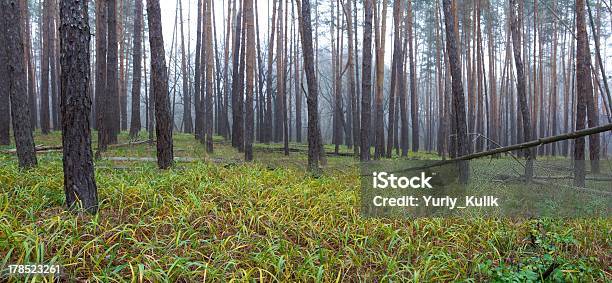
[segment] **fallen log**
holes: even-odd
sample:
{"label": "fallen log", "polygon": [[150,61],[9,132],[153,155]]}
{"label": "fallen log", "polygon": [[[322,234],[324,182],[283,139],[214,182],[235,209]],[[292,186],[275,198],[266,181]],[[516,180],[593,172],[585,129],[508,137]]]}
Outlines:
{"label": "fallen log", "polygon": [[491,150],[470,154],[454,158],[455,159],[442,160],[423,167],[410,168],[410,170],[420,170],[444,165],[453,163],[457,161],[469,160],[497,154],[511,151],[520,150],[565,140],[572,139],[608,131],[612,131],[612,123],[604,125],[585,129],[569,133],[542,138],[519,144],[498,148]]}

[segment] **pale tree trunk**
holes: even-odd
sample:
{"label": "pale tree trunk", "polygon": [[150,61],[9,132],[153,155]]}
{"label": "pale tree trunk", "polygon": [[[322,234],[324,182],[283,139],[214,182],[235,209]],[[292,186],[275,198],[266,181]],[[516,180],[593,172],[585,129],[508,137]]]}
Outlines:
{"label": "pale tree trunk", "polygon": [[386,157],[391,158],[393,146],[393,139],[395,128],[395,117],[396,115],[395,102],[397,94],[397,82],[399,76],[399,80],[403,80],[403,77],[397,75],[402,65],[401,61],[403,61],[401,30],[400,29],[403,8],[402,1],[395,1],[393,9],[394,31],[394,43],[392,63],[392,69],[389,101],[388,132],[388,136],[386,152]]}
{"label": "pale tree trunk", "polygon": [[195,127],[194,131],[196,140],[200,140],[202,133],[200,102],[201,96],[201,84],[202,78],[201,69],[202,71],[201,62],[201,58],[202,54],[201,50],[202,40],[202,21],[203,23],[202,14],[202,0],[198,0],[197,9],[197,20],[196,39],[194,81],[194,93],[195,115]]}

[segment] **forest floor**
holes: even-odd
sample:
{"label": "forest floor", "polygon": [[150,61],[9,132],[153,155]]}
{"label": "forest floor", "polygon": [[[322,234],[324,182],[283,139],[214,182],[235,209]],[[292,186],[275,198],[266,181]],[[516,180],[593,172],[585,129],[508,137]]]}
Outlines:
{"label": "forest floor", "polygon": [[[110,282],[117,281],[191,282],[204,280],[273,281],[315,281],[319,282],[372,281],[489,281],[612,281],[612,220],[608,218],[549,219],[470,217],[403,219],[378,219],[361,217],[359,199],[360,180],[358,163],[351,156],[329,156],[322,175],[315,177],[305,172],[306,156],[305,152],[292,152],[288,158],[282,154],[282,145],[255,145],[255,163],[242,163],[243,156],[220,138],[215,139],[215,152],[208,156],[202,146],[189,135],[175,134],[175,156],[182,157],[171,170],[161,171],[145,157],[155,157],[155,148],[145,144],[111,149],[95,164],[101,211],[96,215],[76,215],[65,211],[61,152],[38,153],[39,167],[25,171],[18,170],[15,155],[0,153],[0,281],[23,281],[25,277],[7,277],[7,265],[12,264],[59,264],[63,266],[61,277],[65,281],[85,280]],[[56,132],[46,136],[36,134],[36,145],[61,145],[61,135]],[[436,154],[411,153],[410,158],[437,159]],[[488,166],[487,160],[473,161],[474,170]],[[514,159],[503,157],[501,163],[514,164]],[[292,144],[291,148],[306,149],[305,145]],[[127,134],[121,133],[120,142],[127,142]],[[344,146],[340,152],[351,153]]]}

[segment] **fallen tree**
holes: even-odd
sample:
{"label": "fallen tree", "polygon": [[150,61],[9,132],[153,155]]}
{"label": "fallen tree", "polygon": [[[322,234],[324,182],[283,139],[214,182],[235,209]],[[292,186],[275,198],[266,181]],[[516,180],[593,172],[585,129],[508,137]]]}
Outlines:
{"label": "fallen tree", "polygon": [[[35,147],[35,151],[38,153],[61,152],[63,148],[63,146],[45,146],[41,145]],[[149,143],[155,143],[155,141],[149,140],[145,140],[141,141],[132,141],[125,143],[109,145],[106,147],[111,148],[118,148],[128,146],[132,146],[144,144]],[[16,149],[10,149],[8,150],[4,150],[0,151],[0,153],[5,154],[16,154]]]}
{"label": "fallen tree", "polygon": [[460,156],[453,159],[443,160],[436,162],[426,166],[411,168],[409,170],[417,170],[431,168],[453,163],[457,161],[468,160],[474,159],[517,150],[521,150],[529,148],[561,141],[571,139],[575,139],[581,137],[599,133],[608,131],[612,131],[612,123],[604,125],[585,129],[573,132],[538,139],[523,143],[513,145],[476,153]]}

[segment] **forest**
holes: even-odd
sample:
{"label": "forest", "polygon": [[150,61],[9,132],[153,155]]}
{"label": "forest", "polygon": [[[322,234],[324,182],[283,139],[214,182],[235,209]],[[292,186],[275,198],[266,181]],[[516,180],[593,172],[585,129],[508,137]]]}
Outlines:
{"label": "forest", "polygon": [[[0,282],[195,282],[210,281],[339,282],[448,281],[495,282],[611,282],[612,141],[612,2],[605,0],[0,0]],[[389,172],[421,180],[420,190],[371,190]],[[396,205],[396,200],[409,194],[427,202]],[[455,196],[466,201],[463,207],[450,200]]]}

